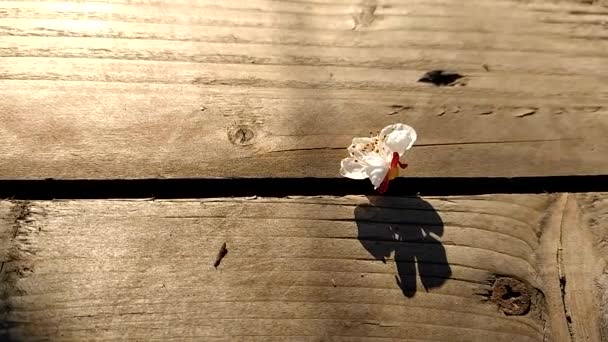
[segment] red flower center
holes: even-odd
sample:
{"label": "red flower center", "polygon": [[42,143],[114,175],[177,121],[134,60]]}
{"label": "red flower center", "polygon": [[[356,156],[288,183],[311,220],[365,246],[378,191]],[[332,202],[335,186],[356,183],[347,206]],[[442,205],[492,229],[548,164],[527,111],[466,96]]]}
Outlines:
{"label": "red flower center", "polygon": [[399,159],[399,155],[397,152],[393,152],[393,154],[389,170],[383,181],[377,190],[381,193],[387,192],[389,182],[395,178],[399,175],[399,170],[398,166],[404,169],[409,165],[406,163],[401,163]]}

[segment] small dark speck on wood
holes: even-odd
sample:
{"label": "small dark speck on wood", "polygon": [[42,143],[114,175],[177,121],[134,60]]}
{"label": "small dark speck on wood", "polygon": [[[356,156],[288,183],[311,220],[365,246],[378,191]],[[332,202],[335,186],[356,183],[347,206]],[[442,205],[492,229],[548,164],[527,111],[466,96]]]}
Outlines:
{"label": "small dark speck on wood", "polygon": [[494,113],[494,111],[492,110],[482,110],[482,111],[477,114],[480,115],[490,115]]}
{"label": "small dark speck on wood", "polygon": [[513,112],[513,115],[516,117],[524,117],[536,114],[537,108],[519,108]]}
{"label": "small dark speck on wood", "polygon": [[214,267],[217,269],[218,266],[220,265],[221,261],[226,255],[228,253],[227,246],[226,242],[224,242],[221,247],[214,263]]}
{"label": "small dark speck on wood", "polygon": [[424,74],[418,81],[419,82],[427,83],[431,83],[437,86],[444,86],[453,84],[457,80],[465,77],[457,73],[441,70],[433,70]]}
{"label": "small dark speck on wood", "polygon": [[393,115],[401,113],[403,111],[412,109],[412,107],[411,106],[395,105],[391,105],[391,107],[392,111],[387,115]]}

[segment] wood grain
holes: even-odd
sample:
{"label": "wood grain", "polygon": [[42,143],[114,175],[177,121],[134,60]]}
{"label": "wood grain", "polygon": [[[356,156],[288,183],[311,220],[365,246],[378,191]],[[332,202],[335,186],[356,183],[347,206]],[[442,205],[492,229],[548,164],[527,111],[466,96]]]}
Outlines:
{"label": "wood grain", "polygon": [[[455,0],[398,2],[237,0],[228,2],[206,1],[113,1],[106,2],[0,1],[0,87],[0,179],[220,178],[225,177],[338,177],[338,164],[353,136],[363,136],[396,121],[411,124],[419,131],[420,141],[411,154],[409,176],[535,176],[607,174],[608,128],[606,9],[600,6],[565,2],[524,2],[499,0],[470,3]],[[458,86],[438,87],[415,81],[431,69],[451,69],[466,76]]]}
{"label": "wood grain", "polygon": [[[608,341],[608,278],[606,246],[606,237],[608,237],[608,202],[606,194],[588,193],[590,194],[579,194],[570,206],[572,220],[565,230],[562,240],[565,247],[565,265],[564,275],[568,287],[566,291],[569,295],[566,299],[569,311],[572,315],[573,329],[574,336],[581,340],[598,341]],[[602,313],[598,316],[593,313],[598,311]]]}
{"label": "wood grain", "polygon": [[[602,275],[601,258],[575,254],[586,246],[597,253],[596,234],[606,228],[596,214],[605,210],[606,195],[563,195],[506,195],[420,198],[336,197],[252,198],[159,201],[103,200],[0,202],[0,236],[2,240],[3,317],[2,336],[18,340],[118,340],[294,341],[424,341],[569,341],[571,328],[575,341],[599,341],[597,329],[601,320],[599,305],[579,305],[601,292],[584,293]],[[506,316],[495,302],[489,300],[496,277],[508,277],[525,283],[532,298],[530,309],[522,316]],[[562,298],[559,274],[551,278],[547,262],[555,262],[568,281]],[[544,239],[553,218],[563,223],[554,239]],[[227,253],[217,268],[213,267],[222,244],[226,243]],[[586,224],[578,227],[561,216],[575,217]],[[590,240],[570,239],[584,229]],[[576,217],[564,212],[575,207],[578,213]],[[601,203],[603,210],[587,210]],[[565,335],[559,335],[561,325],[566,326]],[[553,282],[558,284],[557,293],[552,290]],[[563,304],[567,305],[568,324]]]}

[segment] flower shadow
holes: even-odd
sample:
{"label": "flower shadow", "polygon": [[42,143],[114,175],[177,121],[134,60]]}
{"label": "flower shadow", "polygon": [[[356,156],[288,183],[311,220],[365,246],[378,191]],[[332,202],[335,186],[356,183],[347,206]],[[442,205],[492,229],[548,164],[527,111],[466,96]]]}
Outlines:
{"label": "flower shadow", "polygon": [[358,229],[358,239],[365,249],[375,258],[384,262],[394,253],[394,258],[397,270],[396,282],[406,297],[410,298],[414,296],[417,290],[417,283],[416,278],[419,274],[421,284],[426,291],[442,286],[452,274],[443,245],[440,240],[444,230],[443,222],[431,204],[419,197],[373,197],[369,196],[369,204],[358,205],[355,209],[355,217]]}

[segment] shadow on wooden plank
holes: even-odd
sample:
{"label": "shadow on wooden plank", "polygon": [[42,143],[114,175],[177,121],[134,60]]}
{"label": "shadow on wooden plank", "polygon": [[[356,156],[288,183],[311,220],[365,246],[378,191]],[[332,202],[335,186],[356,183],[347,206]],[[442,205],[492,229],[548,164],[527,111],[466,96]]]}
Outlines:
{"label": "shadow on wooden plank", "polygon": [[364,247],[373,257],[385,261],[393,252],[398,274],[396,280],[404,295],[409,298],[413,297],[417,290],[416,276],[418,275],[425,290],[441,287],[452,274],[444,248],[439,239],[443,234],[444,229],[443,222],[435,210],[429,203],[418,197],[410,197],[407,206],[397,207],[389,204],[385,197],[370,197],[370,204],[358,205],[355,210],[355,217],[358,229],[358,239]]}
{"label": "shadow on wooden plank", "polygon": [[[11,336],[10,329],[14,328],[18,326],[17,322],[5,319],[0,319],[0,341],[9,342],[19,342],[23,341],[23,340],[15,338]],[[8,310],[5,307],[4,310]],[[4,311],[7,312],[9,311]]]}

